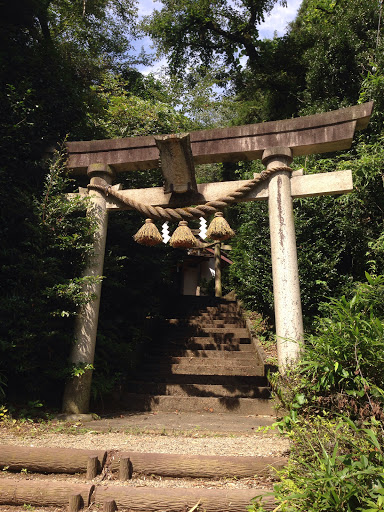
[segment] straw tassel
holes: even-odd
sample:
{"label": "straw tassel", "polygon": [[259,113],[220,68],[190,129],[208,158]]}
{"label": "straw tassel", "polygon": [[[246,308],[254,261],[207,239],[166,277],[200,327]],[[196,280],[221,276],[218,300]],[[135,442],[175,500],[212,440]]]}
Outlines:
{"label": "straw tassel", "polygon": [[188,221],[180,221],[178,226],[174,232],[169,242],[170,245],[175,248],[191,248],[197,246],[197,241],[193,234],[188,226]]}
{"label": "straw tassel", "polygon": [[214,218],[210,224],[207,231],[206,236],[213,240],[222,241],[230,238],[234,236],[235,232],[233,231],[224,217],[222,212],[216,212]]}
{"label": "straw tassel", "polygon": [[154,246],[162,242],[162,237],[158,229],[151,218],[147,218],[145,223],[133,237],[136,242],[140,244],[150,246]]}

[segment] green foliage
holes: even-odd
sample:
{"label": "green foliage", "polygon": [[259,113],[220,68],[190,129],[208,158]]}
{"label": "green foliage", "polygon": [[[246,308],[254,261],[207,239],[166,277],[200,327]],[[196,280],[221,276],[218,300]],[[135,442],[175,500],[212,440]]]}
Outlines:
{"label": "green foliage", "polygon": [[267,204],[249,203],[237,207],[235,222],[230,221],[236,231],[236,236],[231,241],[232,249],[230,256],[234,264],[230,266],[228,279],[231,287],[235,289],[239,297],[249,309],[260,312],[267,317],[273,318],[273,294],[268,215]]}
{"label": "green foliage", "polygon": [[319,512],[330,511],[334,512],[371,511],[383,510],[384,484],[383,465],[384,461],[383,442],[383,433],[378,422],[371,420],[359,428],[347,418],[332,420],[316,417],[312,417],[304,420],[297,421],[289,435],[292,442],[292,451],[290,461],[286,468],[278,473],[282,481],[274,486],[275,496],[281,505],[280,509],[285,512],[303,511],[310,512]]}
{"label": "green foliage", "polygon": [[[64,152],[59,152],[54,156],[40,197],[28,195],[20,189],[12,191],[17,205],[21,201],[27,201],[19,213],[25,218],[12,218],[16,229],[5,238],[1,250],[3,294],[0,299],[0,308],[3,318],[0,331],[1,374],[7,382],[6,399],[18,394],[22,390],[25,398],[58,398],[56,389],[63,377],[70,346],[73,341],[73,316],[78,305],[92,299],[82,289],[86,279],[80,277],[87,256],[92,253],[94,224],[91,216],[85,215],[89,200],[82,198],[69,202],[65,194],[73,184],[64,171],[65,161]],[[15,245],[18,236],[22,242]]]}
{"label": "green foliage", "polygon": [[257,26],[264,18],[264,14],[271,10],[277,0],[268,0],[245,2],[239,2],[235,5],[225,1],[211,1],[201,0],[197,1],[185,0],[175,2],[168,0],[163,0],[161,10],[155,10],[153,14],[145,19],[142,29],[150,36],[157,46],[160,54],[166,54],[172,74],[178,74],[182,76],[189,67],[204,67],[208,69],[223,64],[237,74],[240,69],[240,57],[245,55],[253,65],[258,59],[258,30]]}
{"label": "green foliage", "polygon": [[303,107],[300,113],[311,113],[338,108],[356,103],[359,97],[362,77],[369,69],[376,42],[379,10],[378,3],[370,0],[358,0],[351,2],[344,0],[335,1],[329,0],[305,0],[302,5],[296,19],[291,26],[289,37],[294,39],[298,47],[300,58],[305,67],[305,83],[301,95]]}
{"label": "green foliage", "polygon": [[[0,197],[2,245],[0,249],[2,283],[4,291],[0,299],[0,310],[3,320],[0,330],[0,387],[3,398],[8,401],[18,397],[46,399],[52,404],[58,404],[64,379],[71,370],[77,372],[85,369],[68,367],[66,363],[73,341],[73,322],[79,306],[95,298],[87,293],[87,283],[94,278],[81,277],[87,257],[91,256],[93,231],[92,216],[86,216],[87,201],[80,197],[67,201],[63,193],[73,191],[74,183],[62,174],[64,159],[56,160],[48,175],[44,161],[48,149],[67,134],[70,139],[85,139],[175,131],[182,129],[185,118],[166,105],[166,94],[161,84],[152,77],[144,78],[129,65],[145,57],[131,59],[129,55],[131,30],[136,8],[130,0],[55,1],[39,2],[21,0],[9,6],[0,6],[0,97],[2,108],[0,135],[2,158],[0,165]],[[118,358],[132,353],[132,339],[140,339],[142,316],[135,318],[125,315],[122,330],[128,334],[120,337],[123,348],[106,352]],[[146,182],[143,178],[146,173],[135,173],[128,186],[159,184],[159,171],[155,171]],[[113,363],[107,372],[102,361],[103,347],[100,349],[99,381],[108,374],[115,378]],[[122,231],[123,236],[133,236],[128,226]],[[128,357],[121,357],[121,365],[130,364]],[[130,304],[131,298],[129,291],[123,298]],[[107,346],[112,339],[104,336]]]}
{"label": "green foliage", "polygon": [[132,94],[129,88],[130,83],[121,76],[117,76],[109,73],[104,76],[102,82],[98,85],[92,86],[92,90],[96,93],[95,103],[90,108],[88,114],[88,122],[94,132],[98,132],[101,136],[106,138],[136,136],[163,133],[179,132],[183,130],[188,121],[183,115],[177,112],[168,104],[163,101],[153,98],[146,98],[145,88],[137,93],[143,93],[144,98]]}
{"label": "green foliage", "polygon": [[[381,171],[384,154],[383,138],[379,138],[375,143],[366,143],[362,139],[352,152],[325,159],[310,157],[304,161],[307,173],[327,172],[337,170],[352,169],[355,192],[339,196],[307,198],[294,200],[295,222],[302,303],[307,329],[312,329],[312,317],[319,313],[319,305],[330,298],[349,293],[354,282],[365,279],[364,270],[368,263],[374,272],[381,273],[384,266],[382,237],[384,217],[384,197]],[[230,284],[249,308],[273,319],[273,306],[269,232],[267,205],[257,202],[238,205],[231,221],[236,231],[236,237],[230,242],[233,247],[231,258],[234,262],[230,269]]]}
{"label": "green foliage", "polygon": [[82,363],[77,363],[76,365],[74,364],[69,368],[68,374],[72,377],[78,377],[82,375],[88,370],[94,370],[94,366],[92,364]]}
{"label": "green foliage", "polygon": [[373,277],[367,274],[367,282],[358,286],[356,292],[349,301],[345,297],[334,299],[323,307],[325,316],[317,319],[315,334],[307,337],[299,364],[285,376],[274,377],[274,384],[279,390],[278,394],[284,406],[291,411],[290,417],[285,421],[285,425],[296,421],[298,411],[302,414],[311,414],[328,410],[328,414],[336,410],[348,414],[351,418],[363,420],[373,416],[383,420],[384,392],[383,388],[384,376],[383,370],[384,356],[384,312],[382,299],[384,291],[384,276]]}
{"label": "green foliage", "polygon": [[[354,296],[349,300],[343,297],[323,306],[324,317],[317,319],[316,332],[305,340],[300,361],[283,375],[275,374],[270,377],[277,394],[288,413],[274,425],[290,440],[291,449],[289,461],[286,467],[277,473],[280,480],[274,487],[274,494],[278,504],[278,509],[284,512],[321,512],[325,511],[350,512],[354,511],[371,512],[384,510],[384,433],[383,429],[384,381],[383,367],[384,341],[384,275],[372,276],[366,273],[366,282],[357,285]],[[252,510],[264,510],[256,501]]]}

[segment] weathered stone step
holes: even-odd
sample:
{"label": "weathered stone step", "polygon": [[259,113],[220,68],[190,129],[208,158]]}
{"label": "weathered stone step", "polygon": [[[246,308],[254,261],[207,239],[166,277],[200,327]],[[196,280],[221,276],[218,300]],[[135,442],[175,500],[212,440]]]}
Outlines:
{"label": "weathered stone step", "polygon": [[242,321],[244,322],[243,316],[239,314],[220,312],[202,312],[201,314],[197,315],[193,315],[189,318],[194,318],[199,319],[199,318],[207,320],[219,320],[223,321],[224,320],[229,323],[233,322],[235,323],[238,321]]}
{"label": "weathered stone step", "polygon": [[172,314],[168,317],[182,318],[191,317],[199,317],[203,316],[208,317],[214,317],[221,318],[225,317],[242,318],[242,314],[240,310],[231,308],[230,309],[224,308],[210,307],[212,308],[205,308],[195,309],[188,312],[182,309],[179,310],[175,309],[172,310]]}
{"label": "weathered stone step", "polygon": [[188,342],[184,347],[180,344],[170,344],[162,346],[152,347],[147,352],[152,355],[158,355],[160,359],[163,356],[184,356],[186,357],[196,355],[204,358],[206,353],[228,354],[235,353],[247,354],[247,357],[255,353],[254,347],[250,343],[246,344],[229,345],[223,344],[216,344],[212,341],[208,341],[210,342],[195,343]]}
{"label": "weathered stone step", "polygon": [[251,353],[251,354],[236,352],[221,352],[211,351],[209,356],[204,357],[193,355],[188,356],[184,355],[178,356],[172,355],[164,356],[161,358],[154,356],[147,358],[146,362],[149,364],[176,364],[184,366],[194,366],[198,367],[203,366],[208,366],[212,367],[221,366],[226,367],[261,366],[262,362],[258,359],[256,354]]}
{"label": "weathered stone step", "polygon": [[248,333],[247,329],[239,327],[232,328],[210,327],[202,327],[201,330],[208,333],[225,335],[230,336],[237,338],[249,337],[249,333]]}
{"label": "weathered stone step", "polygon": [[235,329],[244,328],[244,322],[239,321],[237,322],[232,320],[231,322],[224,320],[217,319],[213,320],[205,319],[182,319],[172,318],[167,320],[167,323],[172,326],[176,326],[184,328],[189,327],[193,327],[195,326],[202,329],[209,328],[217,328],[230,330]]}
{"label": "weathered stone step", "polygon": [[169,396],[165,395],[153,395],[130,393],[126,392],[121,395],[121,405],[129,410],[144,411],[156,411],[171,412],[176,411],[185,412],[189,412],[193,411],[198,412],[206,411],[218,413],[233,413],[246,415],[250,414],[271,416],[275,415],[274,406],[274,402],[268,399],[250,398],[220,397]]}
{"label": "weathered stone step", "polygon": [[238,301],[226,301],[228,302],[223,302],[213,305],[209,305],[204,308],[204,309],[208,311],[221,310],[230,310],[239,311],[239,306],[237,302]]}
{"label": "weathered stone step", "polygon": [[198,384],[174,384],[155,382],[130,381],[125,385],[130,392],[139,394],[160,395],[185,396],[218,397],[251,398],[270,398],[270,388],[266,386],[232,386],[224,384],[222,385]]}
{"label": "weathered stone step", "polygon": [[156,357],[160,361],[168,360],[172,357],[176,358],[180,357],[210,359],[245,359],[249,360],[253,357],[257,359],[257,355],[256,355],[252,345],[244,345],[249,350],[227,350],[219,349],[215,346],[216,350],[210,349],[196,349],[196,350],[177,347],[170,348],[168,347],[162,350],[160,348],[156,351],[151,351],[149,358],[150,357]]}
{"label": "weathered stone step", "polygon": [[[146,382],[157,382],[161,383],[166,382],[169,384],[192,385],[223,385],[223,376],[221,375],[184,374],[168,374],[165,380],[163,375],[161,375],[157,372],[150,371],[150,372],[142,371],[137,375],[136,375],[134,380]],[[268,379],[262,374],[260,375],[227,375],[224,382],[226,387],[230,388],[240,388],[246,386],[251,386],[255,387],[260,386],[268,386]]]}
{"label": "weathered stone step", "polygon": [[144,364],[142,370],[147,373],[156,373],[165,379],[172,374],[179,374],[194,375],[198,374],[203,375],[240,376],[262,376],[264,372],[264,366],[255,364],[246,366],[235,365],[221,365],[214,363],[208,365],[198,364],[188,364],[188,362],[184,364],[169,364],[165,363],[153,364]]}
{"label": "weathered stone step", "polygon": [[249,338],[238,339],[226,341],[221,339],[217,340],[212,337],[191,337],[186,339],[176,339],[169,341],[167,345],[169,348],[184,347],[193,350],[202,350],[207,349],[231,351],[251,350],[255,351]]}
{"label": "weathered stone step", "polygon": [[233,337],[228,335],[224,335],[215,333],[211,333],[204,336],[200,334],[198,335],[190,334],[192,335],[184,335],[178,332],[179,333],[173,333],[173,335],[168,337],[164,340],[164,344],[177,344],[186,346],[192,343],[195,344],[206,344],[208,341],[208,344],[225,344],[228,346],[236,346],[240,344],[250,344],[251,342],[250,337]]}
{"label": "weathered stone step", "polygon": [[[244,327],[241,327],[231,324],[231,327],[221,327],[216,325],[208,324],[206,325],[198,323],[193,324],[189,324],[185,322],[177,321],[177,323],[169,325],[166,330],[166,333],[179,332],[183,332],[187,333],[192,332],[201,332],[199,331],[213,332],[223,334],[229,333],[242,337],[249,336],[248,330]],[[174,319],[176,323],[176,319]]]}
{"label": "weathered stone step", "polygon": [[250,341],[241,343],[237,342],[229,344],[229,343],[222,342],[207,338],[199,339],[202,341],[178,341],[174,343],[167,345],[170,351],[173,350],[176,352],[178,350],[190,350],[194,351],[199,350],[225,351],[234,352],[241,351],[250,352],[254,352],[254,349],[251,344]]}
{"label": "weathered stone step", "polygon": [[[245,324],[243,317],[239,315],[230,314],[222,313],[210,313],[204,312],[206,313],[201,313],[187,317],[188,319],[193,320],[208,322],[222,322],[232,324],[236,324],[240,322],[243,326]],[[186,320],[186,316],[175,316],[167,319],[170,320],[177,320],[181,321]]]}

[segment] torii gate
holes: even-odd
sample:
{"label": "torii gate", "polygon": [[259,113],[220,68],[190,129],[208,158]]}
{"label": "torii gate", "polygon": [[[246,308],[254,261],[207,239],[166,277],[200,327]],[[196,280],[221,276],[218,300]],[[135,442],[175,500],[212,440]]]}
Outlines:
{"label": "torii gate", "polygon": [[[321,114],[286,120],[219,129],[190,132],[190,141],[193,163],[200,164],[261,159],[267,170],[272,168],[289,166],[295,156],[329,152],[348,149],[351,145],[355,130],[366,129],[374,106],[371,102],[360,105]],[[275,318],[279,368],[283,369],[299,357],[299,343],[303,338],[303,328],[292,198],[346,193],[353,191],[352,174],[349,170],[310,175],[284,170],[275,172],[270,178],[244,196],[239,201],[268,200],[272,264]],[[119,139],[76,142],[67,143],[69,156],[68,167],[72,174],[89,176],[91,185],[110,186],[118,172],[153,169],[159,166],[159,151],[154,136],[144,136]],[[75,334],[76,342],[71,353],[71,362],[93,365],[101,290],[101,283],[89,285],[89,291],[98,298],[84,306],[76,321]],[[107,227],[108,212],[123,208],[114,198],[92,189],[89,194],[98,226],[95,239],[95,254],[86,271],[87,276],[102,276]],[[88,412],[92,374],[92,370],[86,370],[84,374],[67,381],[63,402],[63,412],[76,414]],[[119,193],[148,205],[168,207],[180,206],[180,201],[174,194],[159,187],[155,188],[124,190]],[[245,181],[199,184],[190,204],[202,204],[219,198],[238,189]],[[87,189],[81,189],[80,194],[88,194]]]}

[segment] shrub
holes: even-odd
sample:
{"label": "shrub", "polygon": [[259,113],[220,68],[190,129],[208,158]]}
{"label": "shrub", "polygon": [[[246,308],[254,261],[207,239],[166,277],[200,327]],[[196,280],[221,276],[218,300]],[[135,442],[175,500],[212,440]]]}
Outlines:
{"label": "shrub", "polygon": [[372,276],[366,274],[367,282],[358,285],[354,296],[349,300],[344,296],[339,300],[334,299],[322,309],[328,315],[318,319],[316,334],[308,337],[305,342],[302,358],[298,365],[284,376],[276,375],[272,380],[285,407],[291,410],[294,417],[299,408],[302,414],[320,413],[337,411],[346,413],[350,418],[363,420],[373,415],[378,419],[384,420],[383,410],[384,396],[383,386],[384,378],[384,308],[383,304],[384,284],[384,276]]}

